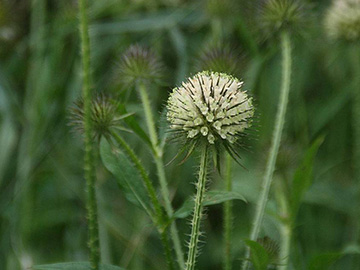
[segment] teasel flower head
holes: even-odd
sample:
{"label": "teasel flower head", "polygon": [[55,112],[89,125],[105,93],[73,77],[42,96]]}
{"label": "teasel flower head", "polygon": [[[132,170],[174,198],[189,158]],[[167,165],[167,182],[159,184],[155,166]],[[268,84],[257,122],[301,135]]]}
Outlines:
{"label": "teasel flower head", "polygon": [[295,33],[303,32],[305,28],[306,29],[309,22],[309,18],[311,18],[307,12],[310,9],[300,0],[264,0],[261,12],[260,19],[260,27],[263,32],[268,36],[272,36],[284,31]]}
{"label": "teasel flower head", "polygon": [[154,52],[151,51],[151,50],[136,44],[131,46],[125,51],[120,60],[120,66],[119,64],[120,71],[119,78],[122,83],[125,87],[130,87],[135,86],[137,82],[150,83],[160,83],[162,78],[162,74],[163,68],[162,64]]}
{"label": "teasel flower head", "polygon": [[324,22],[328,34],[332,39],[342,40],[350,42],[360,41],[360,0],[334,0],[331,5],[326,14]]}
{"label": "teasel flower head", "polygon": [[167,119],[170,124],[170,129],[173,134],[173,138],[182,139],[185,146],[189,148],[188,157],[198,144],[207,144],[214,150],[218,158],[222,148],[225,149],[236,161],[239,156],[236,150],[240,138],[245,134],[245,130],[251,126],[254,113],[254,109],[252,99],[242,88],[244,83],[229,75],[222,73],[203,71],[190,78],[181,85],[173,90],[168,100],[167,107]]}
{"label": "teasel flower head", "polygon": [[229,48],[228,46],[217,45],[210,47],[206,48],[201,54],[196,64],[198,70],[209,70],[215,72],[230,74],[235,76],[239,73],[241,60],[239,56],[236,51]]}
{"label": "teasel flower head", "polygon": [[[100,94],[95,96],[91,103],[91,119],[93,124],[94,138],[99,140],[102,136],[109,137],[112,129],[117,129],[126,131],[130,131],[121,126],[121,121],[132,114],[125,114],[121,115],[119,112],[119,104],[117,101],[110,98],[104,95]],[[70,109],[70,120],[69,125],[73,127],[74,130],[84,133],[84,105],[82,99],[78,99]]]}

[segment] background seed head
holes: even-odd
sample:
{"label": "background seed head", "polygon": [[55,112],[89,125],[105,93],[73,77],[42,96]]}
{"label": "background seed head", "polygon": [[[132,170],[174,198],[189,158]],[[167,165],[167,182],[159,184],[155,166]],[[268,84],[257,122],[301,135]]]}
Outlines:
{"label": "background seed head", "polygon": [[170,127],[176,135],[182,136],[189,140],[202,140],[211,145],[231,145],[235,143],[244,130],[251,126],[252,118],[254,114],[254,110],[252,100],[242,88],[243,83],[237,79],[224,73],[220,73],[205,71],[197,74],[183,83],[180,87],[175,88],[169,98],[167,108],[168,109],[167,118],[170,123]]}
{"label": "background seed head", "polygon": [[[92,100],[91,107],[91,117],[93,125],[94,131],[93,137],[99,139],[102,135],[106,136],[110,135],[110,129],[113,128],[119,127],[121,119],[124,119],[118,113],[118,103],[114,100],[104,95],[98,95]],[[73,128],[81,133],[84,133],[84,107],[83,100],[79,98],[70,109],[70,124]]]}
{"label": "background seed head", "polygon": [[206,70],[234,75],[235,77],[239,73],[240,67],[239,63],[241,62],[238,55],[235,51],[228,48],[224,46],[214,46],[206,49],[202,52],[197,62],[197,70]]}
{"label": "background seed head", "polygon": [[351,42],[360,40],[360,0],[335,0],[327,11],[326,16],[324,22],[327,33],[331,38],[348,41]]}
{"label": "background seed head", "polygon": [[142,47],[139,45],[132,45],[125,51],[120,61],[120,80],[126,87],[130,87],[134,86],[137,82],[152,83],[157,83],[161,82],[163,68],[162,64],[157,57],[156,54],[149,49]]}
{"label": "background seed head", "polygon": [[308,21],[309,17],[306,13],[307,8],[304,3],[299,0],[265,0],[262,7],[260,18],[260,27],[265,34],[269,36],[274,35],[284,30],[291,32],[302,32],[307,26]]}

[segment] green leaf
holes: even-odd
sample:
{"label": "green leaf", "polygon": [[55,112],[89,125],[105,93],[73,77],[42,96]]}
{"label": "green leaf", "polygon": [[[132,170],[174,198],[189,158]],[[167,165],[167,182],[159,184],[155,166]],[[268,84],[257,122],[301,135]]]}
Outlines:
{"label": "green leaf", "polygon": [[142,208],[148,213],[152,213],[150,201],[145,188],[143,184],[142,180],[138,172],[126,155],[117,147],[112,147],[106,139],[102,138],[100,145],[100,153],[102,161],[105,166],[114,176],[120,188],[124,193],[126,197],[129,201]]}
{"label": "green leaf", "polygon": [[315,157],[318,150],[325,137],[321,136],[313,142],[313,143],[310,147],[306,152],[304,157],[300,165],[295,172],[292,186],[291,203],[291,211],[293,218],[295,218],[300,205],[302,199],[305,193],[308,189],[312,183],[313,173],[313,166]]}
{"label": "green leaf", "polygon": [[[151,147],[151,142],[147,134],[141,127],[136,120],[134,116],[130,116],[123,119],[123,120],[134,133],[139,136],[140,139]],[[123,115],[128,113],[128,112],[123,104],[120,104],[119,107],[119,112]]]}
{"label": "green leaf", "polygon": [[262,245],[257,242],[250,240],[245,240],[246,245],[249,247],[251,252],[250,259],[255,269],[256,270],[266,270],[268,265],[270,262],[269,256],[268,254]]}
{"label": "green leaf", "polygon": [[[226,201],[233,200],[241,200],[245,202],[246,202],[246,199],[240,194],[236,192],[232,192],[220,190],[213,190],[207,192],[204,199],[203,205],[206,206],[212,205],[219,204]],[[193,210],[194,206],[194,200],[190,198],[190,199],[186,200],[182,206],[174,213],[173,217],[176,218],[185,218],[189,216]]]}
{"label": "green leaf", "polygon": [[315,256],[310,262],[308,268],[310,270],[328,270],[331,265],[336,261],[342,257],[344,255],[341,253],[325,253],[327,254],[323,254]]}
{"label": "green leaf", "polygon": [[[90,263],[88,262],[68,262],[66,263],[61,263],[42,265],[36,265],[31,268],[34,270],[91,270]],[[124,270],[124,268],[112,265],[106,265],[102,264],[100,267],[100,270]]]}

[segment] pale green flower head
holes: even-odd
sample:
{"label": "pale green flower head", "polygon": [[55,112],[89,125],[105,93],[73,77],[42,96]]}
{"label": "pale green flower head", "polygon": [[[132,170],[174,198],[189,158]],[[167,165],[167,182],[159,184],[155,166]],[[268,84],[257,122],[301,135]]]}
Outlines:
{"label": "pale green flower head", "polygon": [[334,39],[343,40],[350,42],[359,41],[360,39],[360,0],[335,0],[327,11],[326,16],[324,22],[326,30],[329,36]]}
{"label": "pale green flower head", "polygon": [[176,137],[184,139],[187,144],[194,145],[200,143],[204,143],[214,147],[217,152],[222,147],[229,151],[232,156],[236,155],[234,148],[239,138],[243,135],[245,130],[251,126],[254,110],[252,99],[242,88],[243,82],[226,74],[206,71],[198,73],[181,84],[181,86],[174,89],[168,100],[167,109],[167,119],[170,123],[170,127]]}

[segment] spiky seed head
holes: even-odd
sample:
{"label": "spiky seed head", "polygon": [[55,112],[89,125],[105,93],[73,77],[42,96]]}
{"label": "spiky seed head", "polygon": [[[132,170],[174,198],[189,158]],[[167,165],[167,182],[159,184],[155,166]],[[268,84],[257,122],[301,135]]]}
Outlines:
{"label": "spiky seed head", "polygon": [[329,36],[329,37],[340,40],[344,40],[349,42],[360,41],[360,0],[337,0],[333,1],[326,14],[324,22],[326,30]]}
{"label": "spiky seed head", "polygon": [[[98,95],[91,101],[91,119],[93,124],[93,128],[94,132],[93,137],[98,139],[102,136],[109,136],[111,128],[120,128],[120,121],[125,118],[118,113],[118,102],[104,95]],[[81,133],[84,133],[84,104],[82,99],[78,99],[70,109],[70,121],[69,125]]]}
{"label": "spiky seed head", "polygon": [[225,146],[225,149],[233,154],[231,150],[234,144],[247,128],[251,126],[254,110],[251,97],[242,88],[243,82],[227,74],[214,72],[205,71],[198,73],[181,84],[181,86],[174,89],[168,100],[167,109],[167,119],[170,123],[170,127],[175,136],[181,137],[188,141],[196,142],[201,142],[218,147]]}
{"label": "spiky seed head", "polygon": [[120,61],[120,80],[126,87],[130,87],[134,86],[137,82],[152,83],[158,83],[161,81],[163,68],[162,64],[154,52],[147,48],[142,47],[136,44],[129,47],[124,53]]}
{"label": "spiky seed head", "polygon": [[298,0],[265,0],[261,13],[260,26],[266,35],[275,35],[280,32],[284,30],[292,32],[299,32],[303,31],[306,27],[309,18],[306,14],[306,10],[308,9],[302,1]]}
{"label": "spiky seed head", "polygon": [[210,47],[203,51],[200,56],[198,62],[197,60],[197,65],[199,70],[207,70],[234,75],[238,75],[240,67],[239,66],[240,61],[239,60],[239,56],[232,50],[225,46],[213,46],[215,47]]}

